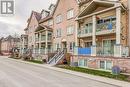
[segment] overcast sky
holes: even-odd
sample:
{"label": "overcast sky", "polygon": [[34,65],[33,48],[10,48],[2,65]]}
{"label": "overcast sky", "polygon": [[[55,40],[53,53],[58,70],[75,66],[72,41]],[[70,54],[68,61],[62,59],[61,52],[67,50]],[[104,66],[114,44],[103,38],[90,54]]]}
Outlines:
{"label": "overcast sky", "polygon": [[57,0],[15,0],[15,15],[10,17],[2,17],[1,15],[0,20],[0,37],[5,36],[7,36],[11,34],[11,35],[16,34],[14,33],[21,34],[25,32],[23,31],[27,24],[27,20],[30,16],[32,10],[36,11],[41,12],[42,9],[48,9],[49,5],[52,3],[56,3]]}

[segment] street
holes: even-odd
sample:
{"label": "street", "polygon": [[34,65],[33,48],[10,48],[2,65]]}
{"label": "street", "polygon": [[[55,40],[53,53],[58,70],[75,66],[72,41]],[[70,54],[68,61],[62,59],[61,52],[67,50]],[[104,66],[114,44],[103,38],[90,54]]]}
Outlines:
{"label": "street", "polygon": [[13,59],[9,59],[5,57],[0,57],[0,87],[116,87],[118,86],[111,85],[106,83],[100,82],[94,80],[88,79],[81,77],[80,77],[73,75],[60,72],[45,68],[40,67],[30,64],[23,63],[14,61]]}

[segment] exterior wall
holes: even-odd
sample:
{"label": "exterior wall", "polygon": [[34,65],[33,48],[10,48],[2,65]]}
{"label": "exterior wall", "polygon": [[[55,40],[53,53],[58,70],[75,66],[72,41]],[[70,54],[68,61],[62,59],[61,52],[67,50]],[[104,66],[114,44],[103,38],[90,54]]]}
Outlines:
{"label": "exterior wall", "polygon": [[71,63],[78,62],[78,60],[84,59],[88,60],[87,65],[83,67],[95,69],[97,69],[101,70],[100,65],[100,61],[111,61],[112,63],[112,67],[115,66],[119,66],[122,71],[126,72],[130,72],[130,58],[121,58],[107,57],[98,57],[84,56],[75,56],[77,55],[71,57]]}
{"label": "exterior wall", "polygon": [[[32,14],[32,19],[31,17],[30,21],[27,32],[28,38],[28,48],[30,49],[34,48],[35,42],[35,30],[38,26],[38,22],[34,14]],[[32,48],[32,46],[33,46],[33,47]]]}
{"label": "exterior wall", "polygon": [[18,41],[15,42],[14,39],[9,39],[11,40],[2,40],[1,45],[1,53],[4,55],[9,55],[11,50],[13,50],[11,49],[15,47],[20,48],[20,42]]}
{"label": "exterior wall", "polygon": [[[76,23],[75,19],[78,13],[78,5],[76,1],[77,0],[59,0],[59,3],[55,11],[54,16],[54,31],[53,32],[54,34],[53,47],[56,48],[56,44],[58,43],[62,44],[60,46],[63,48],[62,40],[65,40],[67,44],[67,48],[70,48],[69,47],[70,42],[75,42],[77,38],[75,38],[76,32]],[[71,9],[74,9],[74,17],[71,19],[67,20],[67,11]],[[67,35],[67,27],[71,25],[75,26],[74,27],[74,31],[72,35]],[[62,22],[57,24],[56,22],[56,18],[60,13],[62,16]],[[56,37],[56,30],[59,29],[61,28],[61,37]],[[68,50],[68,52],[70,52],[69,49]]]}

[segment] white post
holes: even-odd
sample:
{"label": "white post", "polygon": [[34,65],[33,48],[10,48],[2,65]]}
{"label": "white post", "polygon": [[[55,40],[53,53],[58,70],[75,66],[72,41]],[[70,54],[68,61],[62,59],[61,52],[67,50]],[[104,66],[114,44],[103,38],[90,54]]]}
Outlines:
{"label": "white post", "polygon": [[92,18],[93,24],[92,37],[92,53],[91,51],[92,55],[92,56],[96,56],[96,15],[93,15]]}
{"label": "white post", "polygon": [[46,38],[45,49],[45,54],[49,53],[48,52],[48,31],[46,29]]}
{"label": "white post", "polygon": [[25,44],[24,35],[22,38],[23,42],[22,47],[22,56],[24,52],[24,42]]}
{"label": "white post", "polygon": [[117,8],[116,9],[116,44],[121,44],[121,8],[119,7]]}
{"label": "white post", "polygon": [[117,57],[121,57],[122,56],[122,52],[121,41],[121,8],[119,7],[117,8],[116,9],[116,44],[114,48],[114,56]]}
{"label": "white post", "polygon": [[41,33],[39,33],[39,55],[41,52]]}
{"label": "white post", "polygon": [[76,21],[75,32],[75,45],[77,48],[78,44],[78,27],[79,29],[78,25],[79,27],[78,21]]}

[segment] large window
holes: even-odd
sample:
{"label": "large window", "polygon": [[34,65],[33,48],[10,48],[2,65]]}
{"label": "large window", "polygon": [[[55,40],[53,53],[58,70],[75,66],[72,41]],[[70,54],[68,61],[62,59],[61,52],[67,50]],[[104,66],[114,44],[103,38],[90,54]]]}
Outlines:
{"label": "large window", "polygon": [[92,33],[92,23],[88,23],[87,25],[86,23],[85,29],[85,33]]}
{"label": "large window", "polygon": [[67,29],[67,35],[70,35],[74,33],[74,26],[72,25],[70,26],[68,26]]}
{"label": "large window", "polygon": [[67,14],[67,19],[70,19],[74,17],[74,9],[72,9],[68,11]]}
{"label": "large window", "polygon": [[88,67],[88,60],[86,59],[79,59],[78,62],[78,66],[81,67]]}
{"label": "large window", "polygon": [[61,14],[57,16],[56,19],[56,23],[58,23],[62,22],[62,15]]}
{"label": "large window", "polygon": [[111,70],[112,68],[112,61],[100,61],[100,69]]}

